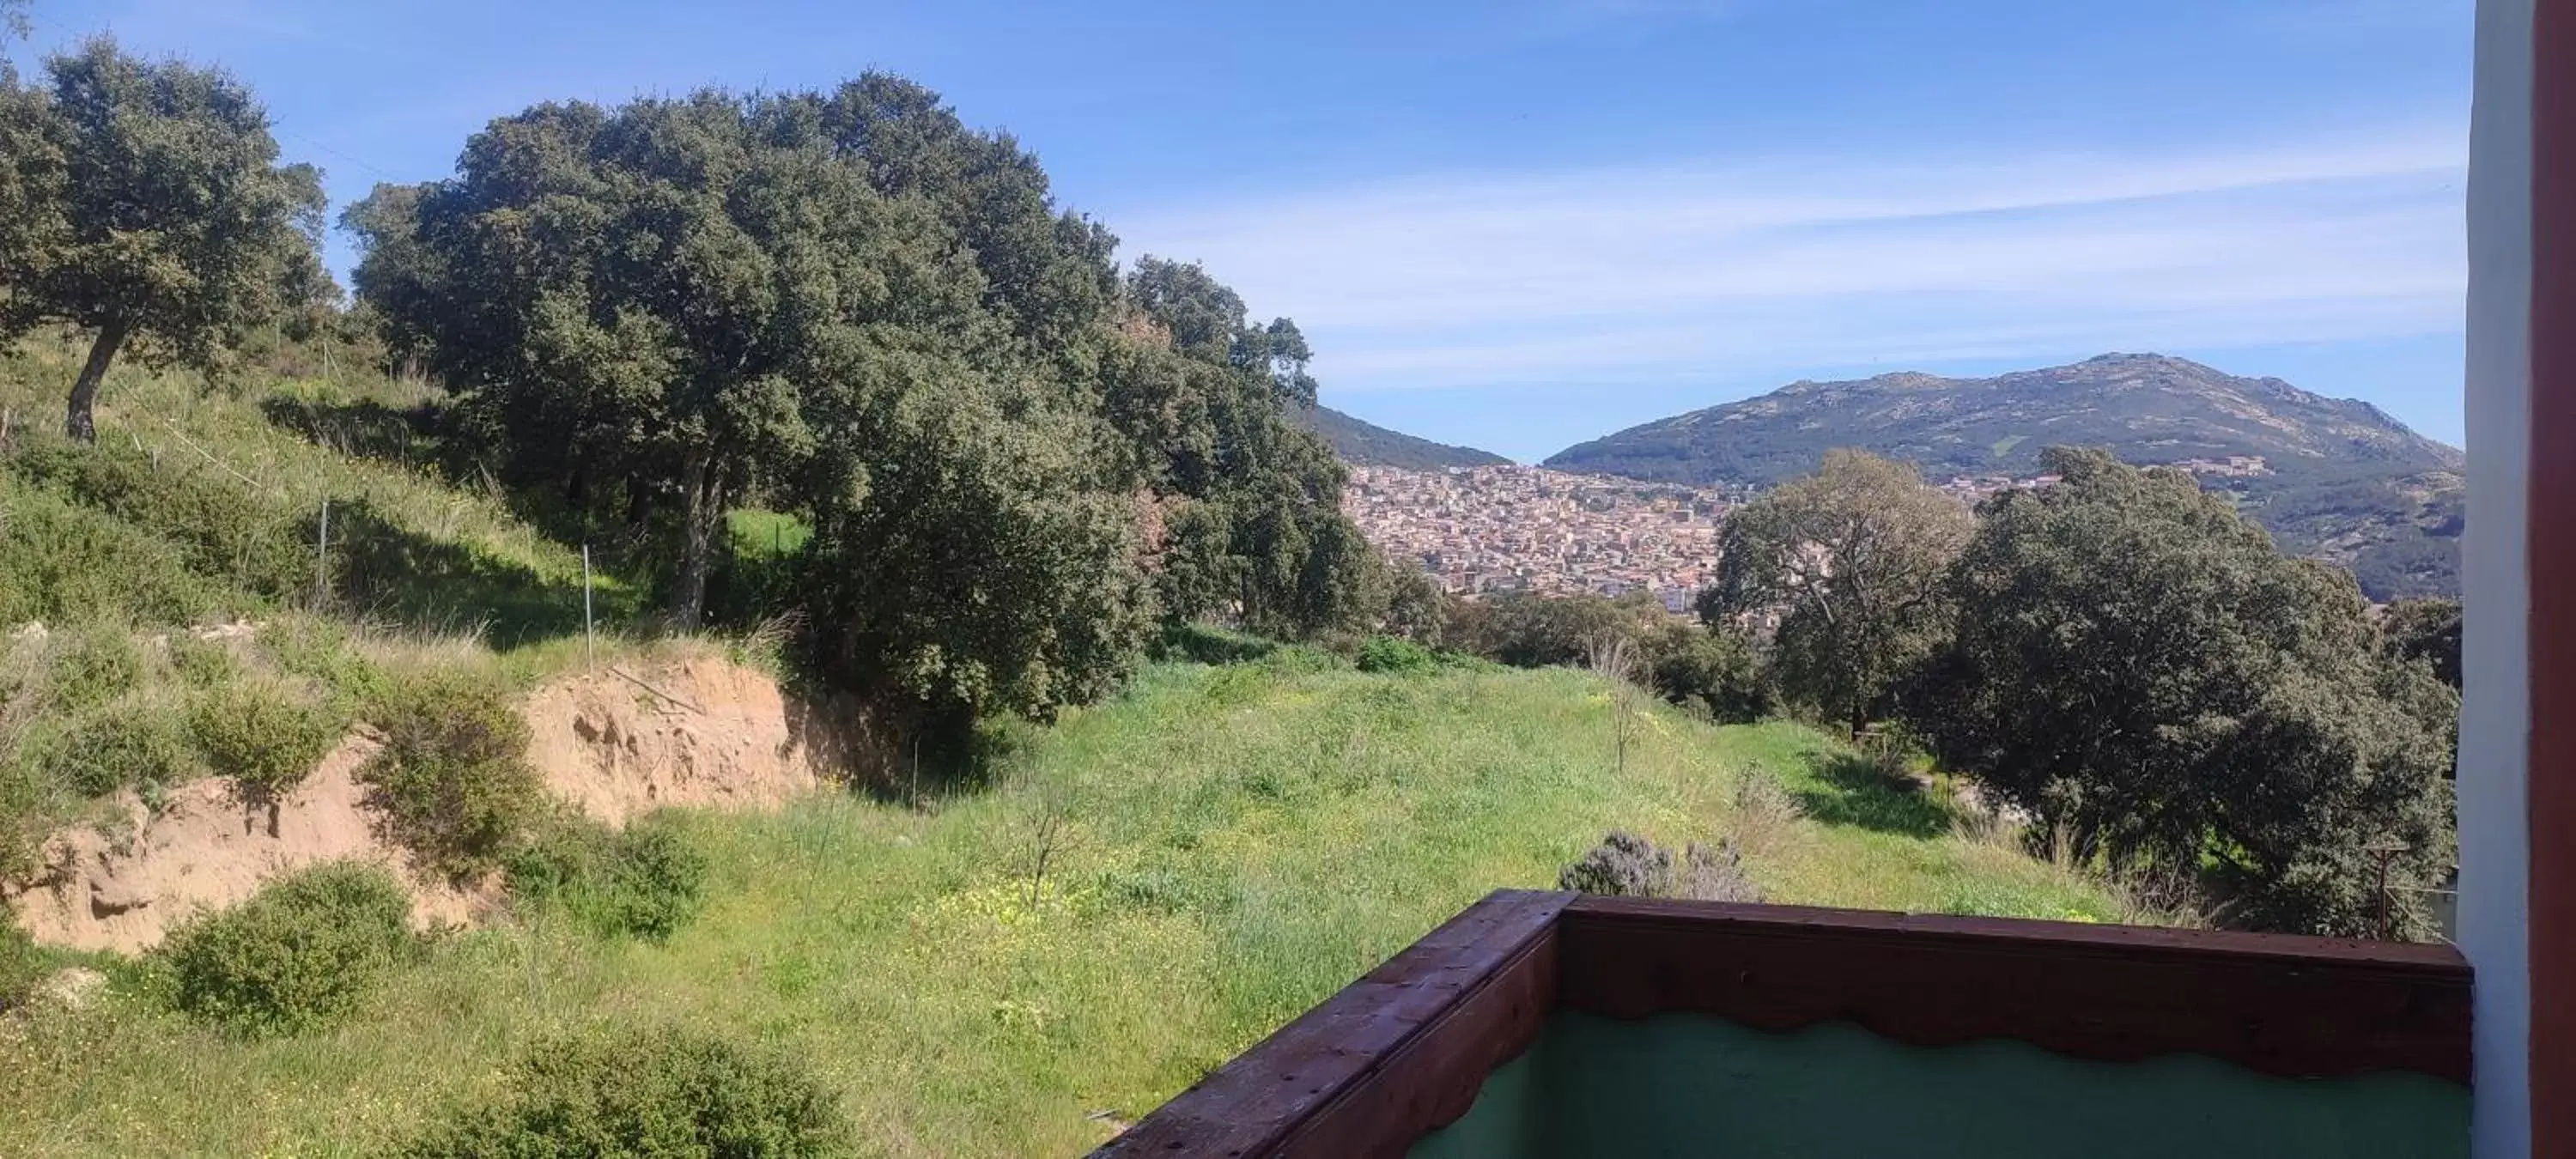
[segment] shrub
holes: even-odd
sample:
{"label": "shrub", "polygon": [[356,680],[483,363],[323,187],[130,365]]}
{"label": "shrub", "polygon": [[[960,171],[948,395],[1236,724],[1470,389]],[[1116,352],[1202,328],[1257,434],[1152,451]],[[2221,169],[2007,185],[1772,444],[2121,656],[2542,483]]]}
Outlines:
{"label": "shrub", "polygon": [[1560,872],[1559,889],[1601,895],[1641,897],[1662,896],[1670,892],[1673,871],[1671,855],[1643,837],[1620,831],[1611,831],[1600,844]]}
{"label": "shrub", "polygon": [[243,661],[232,647],[220,640],[202,639],[187,633],[174,633],[169,646],[172,668],[183,683],[195,688],[210,688],[240,679],[244,673]]}
{"label": "shrub", "polygon": [[188,712],[189,731],[215,773],[231,778],[250,800],[271,800],[293,789],[338,740],[346,723],[340,716],[316,704],[296,685],[272,679],[253,679],[203,690],[192,696]]}
{"label": "shrub", "polygon": [[313,577],[314,511],[288,511],[252,484],[194,462],[155,463],[147,453],[114,445],[82,446],[48,439],[23,450],[14,465],[23,476],[176,546],[193,571],[274,598],[308,591]]}
{"label": "shrub", "polygon": [[291,1034],[347,1016],[388,972],[417,953],[417,942],[409,928],[410,901],[402,885],[382,866],[353,861],[319,864],[274,880],[241,905],[187,922],[172,933],[162,950],[170,965],[174,1005],[191,1016],[250,1035]]}
{"label": "shrub", "polygon": [[481,673],[451,669],[425,672],[393,684],[379,700],[374,716],[385,737],[384,747],[357,772],[369,805],[383,816],[389,834],[419,856],[423,865],[453,878],[473,877],[498,867],[510,846],[524,834],[545,799],[540,778],[525,756],[531,733],[506,683]]}
{"label": "shrub", "polygon": [[36,760],[51,781],[85,796],[101,796],[123,788],[174,784],[187,779],[195,760],[187,728],[168,703],[144,697],[131,697],[105,709],[75,718],[61,731],[34,744]]}
{"label": "shrub", "polygon": [[1409,640],[1380,636],[1367,639],[1359,648],[1356,665],[1359,671],[1377,673],[1414,673],[1431,671],[1439,666],[1439,658],[1430,650]]}
{"label": "shrub", "polygon": [[48,679],[57,707],[73,711],[95,707],[124,695],[138,686],[144,674],[144,659],[130,632],[114,623],[99,623],[58,638],[48,668]]}
{"label": "shrub", "polygon": [[1760,889],[1744,874],[1736,844],[1722,838],[1715,849],[1693,842],[1688,845],[1678,874],[1671,853],[1642,836],[1613,830],[1594,848],[1561,872],[1558,889],[1600,895],[1636,897],[1676,897],[1698,900],[1746,903],[1762,901]]}
{"label": "shrub", "polygon": [[1695,842],[1687,846],[1684,869],[1679,885],[1679,896],[1695,900],[1746,903],[1757,903],[1763,900],[1762,892],[1743,872],[1740,854],[1733,842],[1721,839],[1715,850]]}
{"label": "shrub", "polygon": [[129,617],[147,623],[181,623],[216,611],[238,608],[248,601],[189,569],[184,553],[176,545],[138,529],[109,514],[30,487],[0,469],[0,624],[13,625],[27,621],[59,622],[103,616]]}
{"label": "shrub", "polygon": [[6,1012],[24,1004],[44,977],[45,967],[41,954],[33,940],[4,913],[0,913],[0,1012]]}
{"label": "shrub", "polygon": [[1772,714],[1774,701],[1754,646],[1735,633],[1677,623],[1645,637],[1645,663],[1656,691],[1678,705],[1702,707],[1713,720],[1723,723],[1753,722]]}
{"label": "shrub", "polygon": [[408,1159],[516,1159],[539,1156],[755,1156],[795,1159],[849,1154],[853,1132],[829,1091],[789,1057],[683,1028],[617,1030],[541,1043],[516,1065],[501,1092],[486,1103],[456,1107],[397,1150]]}
{"label": "shrub", "polygon": [[279,616],[260,631],[259,641],[264,651],[284,672],[315,682],[334,694],[333,699],[343,705],[372,704],[388,693],[391,683],[384,671],[353,648],[348,630],[336,622],[305,615]]}
{"label": "shrub", "polygon": [[602,937],[632,936],[659,943],[693,920],[702,905],[708,861],[671,814],[656,812],[638,820],[621,832],[571,814],[556,817],[539,839],[518,850],[508,860],[507,883],[512,894],[530,906],[559,906]]}

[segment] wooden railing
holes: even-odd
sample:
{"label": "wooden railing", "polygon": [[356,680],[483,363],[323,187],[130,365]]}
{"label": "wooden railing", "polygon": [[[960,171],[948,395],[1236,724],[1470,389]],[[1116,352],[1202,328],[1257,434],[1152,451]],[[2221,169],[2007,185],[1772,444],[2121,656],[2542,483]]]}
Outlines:
{"label": "wooden railing", "polygon": [[1527,1049],[1559,1008],[1625,1019],[1676,1012],[1710,1015],[1769,1031],[1846,1020],[1901,1043],[1934,1046],[1986,1038],[2018,1039],[2070,1057],[2122,1062],[2178,1052],[2218,1057],[2262,1073],[2313,1078],[2405,1070],[2468,1083],[2471,971],[2450,947],[2220,932],[1497,891],[1136,1123],[1094,1156],[1392,1156],[1468,1111],[1487,1075]]}

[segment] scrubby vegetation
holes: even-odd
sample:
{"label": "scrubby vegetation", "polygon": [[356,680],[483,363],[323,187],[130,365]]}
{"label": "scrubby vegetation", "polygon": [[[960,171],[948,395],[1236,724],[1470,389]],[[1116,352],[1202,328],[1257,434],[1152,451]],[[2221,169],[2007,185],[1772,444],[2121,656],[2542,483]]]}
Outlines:
{"label": "scrubby vegetation", "polygon": [[383,746],[356,774],[391,836],[414,853],[423,867],[461,881],[476,878],[498,867],[523,838],[546,805],[542,781],[525,756],[531,732],[519,709],[516,689],[495,669],[459,666],[408,671],[389,681],[368,714],[383,735]]}
{"label": "scrubby vegetation", "polygon": [[643,817],[619,831],[570,813],[550,819],[536,838],[512,852],[508,860],[507,880],[510,891],[523,907],[540,911],[557,907],[603,937],[631,936],[658,943],[668,939],[697,915],[704,899],[709,863],[681,820],[664,812]]}
{"label": "scrubby vegetation", "polygon": [[24,1004],[45,973],[41,952],[30,937],[12,921],[0,921],[0,1016]]}
{"label": "scrubby vegetation", "polygon": [[[1116,699],[1047,725],[1004,725],[988,787],[925,791],[920,804],[823,795],[772,815],[692,816],[671,823],[706,859],[701,911],[662,941],[609,935],[563,906],[442,942],[420,963],[388,975],[343,1031],[248,1045],[124,992],[83,1017],[39,1020],[0,1044],[0,1071],[25,1077],[0,1090],[0,1152],[33,1154],[384,1153],[424,1132],[453,1106],[501,1098],[512,1061],[555,1035],[610,1023],[717,1027],[799,1057],[854,1123],[861,1154],[1074,1154],[1105,1137],[1095,1114],[1132,1119],[1495,887],[1553,888],[1563,867],[1616,828],[1674,850],[1732,842],[1745,877],[1770,901],[2102,921],[2152,918],[2083,875],[2027,856],[2012,833],[1973,829],[1936,794],[1887,783],[1829,735],[1789,722],[1718,727],[1642,698],[1623,776],[1611,768],[1612,689],[1586,672],[1473,666],[1382,676],[1308,647],[1279,647],[1221,667],[1182,662],[1147,666]],[[1032,879],[1041,818],[1055,819],[1043,879]]]}
{"label": "scrubby vegetation", "polygon": [[291,791],[339,738],[347,722],[318,701],[318,697],[299,682],[280,678],[259,678],[224,683],[193,693],[188,706],[188,729],[216,774],[232,779],[247,800],[273,800]]}
{"label": "scrubby vegetation", "polygon": [[519,1159],[536,1156],[757,1156],[766,1159],[818,1159],[850,1153],[853,1133],[828,1089],[790,1059],[713,1036],[675,1027],[598,1033],[542,1043],[515,1064],[503,1089],[487,1103],[463,1107],[394,1152],[408,1159]]}
{"label": "scrubby vegetation", "polygon": [[418,947],[409,926],[410,901],[407,891],[383,868],[356,863],[334,863],[312,867],[277,878],[240,906],[191,921],[174,931],[160,952],[168,967],[173,1004],[180,1012],[238,1033],[255,1036],[291,1034],[347,1018],[396,966],[415,956]]}

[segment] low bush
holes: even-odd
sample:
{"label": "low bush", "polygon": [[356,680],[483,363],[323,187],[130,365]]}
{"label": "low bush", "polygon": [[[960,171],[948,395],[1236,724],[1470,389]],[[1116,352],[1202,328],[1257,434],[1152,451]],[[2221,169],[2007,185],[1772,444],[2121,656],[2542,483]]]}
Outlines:
{"label": "low bush", "polygon": [[0,1014],[23,1006],[45,975],[45,964],[33,940],[11,920],[5,911],[0,911]]}
{"label": "low bush", "polygon": [[169,702],[148,696],[134,696],[102,709],[72,718],[61,730],[29,743],[33,758],[49,780],[82,796],[102,796],[120,789],[173,785],[189,778],[197,761],[187,726]]}
{"label": "low bush", "polygon": [[1440,658],[1429,649],[1406,639],[1380,636],[1369,638],[1360,645],[1356,660],[1358,671],[1375,673],[1415,673],[1432,671],[1440,666]]}
{"label": "low bush", "polygon": [[512,895],[530,907],[558,906],[602,937],[631,936],[654,942],[665,940],[695,917],[702,905],[709,862],[673,814],[657,813],[639,819],[621,832],[569,813],[552,818],[538,837],[508,858],[507,879]]}
{"label": "low bush", "polygon": [[475,877],[496,868],[537,817],[544,798],[541,778],[525,757],[531,734],[516,705],[513,690],[495,675],[464,669],[437,669],[410,675],[390,685],[371,714],[385,738],[384,746],[357,774],[370,806],[379,812],[390,835],[414,852],[424,866],[455,879]]}
{"label": "low bush", "polygon": [[191,920],[172,932],[161,951],[169,963],[173,1004],[187,1015],[252,1036],[291,1034],[336,1021],[352,1012],[388,972],[417,954],[419,944],[409,927],[410,899],[401,884],[382,866],[353,861],[319,864],[276,879],[238,906]]}
{"label": "low bush", "polygon": [[204,639],[185,632],[173,634],[169,645],[170,665],[182,683],[194,688],[209,688],[241,679],[245,670],[243,660],[233,647],[220,639]]}
{"label": "low bush", "polygon": [[300,685],[276,679],[250,679],[197,691],[188,705],[188,727],[213,772],[233,779],[248,800],[272,800],[292,790],[336,743],[347,725],[345,718],[319,704]]}
{"label": "low bush", "polygon": [[1763,900],[1762,892],[1743,871],[1740,853],[1733,842],[1722,839],[1714,849],[1695,842],[1688,845],[1683,869],[1678,885],[1678,896],[1695,900],[1746,903],[1757,903]]}
{"label": "low bush", "polygon": [[849,1154],[855,1141],[849,1123],[827,1088],[788,1056],[683,1028],[618,1030],[541,1043],[520,1061],[491,1101],[455,1107],[396,1150],[408,1159],[521,1159],[542,1156],[725,1157],[801,1159]]}
{"label": "low bush", "polygon": [[88,447],[51,439],[31,444],[16,457],[13,467],[23,477],[175,545],[194,572],[275,599],[308,591],[313,577],[314,511],[286,510],[278,498],[243,480],[196,461],[156,460],[145,451],[105,443]]}
{"label": "low bush", "polygon": [[372,705],[389,692],[392,683],[385,671],[358,651],[346,626],[312,615],[280,615],[263,627],[258,639],[262,649],[284,672],[314,682],[330,693],[330,698],[344,710]]}
{"label": "low bush", "polygon": [[1642,836],[1614,830],[1598,845],[1561,872],[1558,889],[1600,895],[1635,897],[1675,897],[1706,901],[1761,902],[1761,890],[1744,874],[1736,844],[1722,839],[1714,849],[1695,842],[1688,844],[1678,873],[1671,853]]}
{"label": "low bush", "polygon": [[101,705],[135,690],[145,675],[145,658],[130,632],[112,622],[102,622],[56,637],[52,645],[46,678],[55,705],[59,710],[76,711]]}
{"label": "low bush", "polygon": [[1607,834],[1602,842],[1560,873],[1560,890],[1612,896],[1649,897],[1669,895],[1674,875],[1670,853],[1641,836],[1615,830]]}
{"label": "low bush", "polygon": [[243,607],[250,601],[190,569],[186,554],[175,544],[131,526],[115,516],[30,486],[0,469],[0,626],[32,621],[57,623],[101,617],[129,617],[141,623],[174,624]]}
{"label": "low bush", "polygon": [[11,750],[19,743],[12,730],[0,729],[0,880],[18,878],[34,868],[49,825],[47,807],[49,794],[35,761]]}
{"label": "low bush", "polygon": [[1754,645],[1734,633],[1677,622],[1644,637],[1644,666],[1656,691],[1674,703],[1703,710],[1718,723],[1745,723],[1761,720],[1776,709],[1774,698]]}

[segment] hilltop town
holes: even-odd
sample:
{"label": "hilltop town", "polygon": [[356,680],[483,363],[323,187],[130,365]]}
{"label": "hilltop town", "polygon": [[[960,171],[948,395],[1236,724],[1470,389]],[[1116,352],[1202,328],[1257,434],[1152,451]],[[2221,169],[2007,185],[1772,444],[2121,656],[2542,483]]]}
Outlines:
{"label": "hilltop town", "polygon": [[1424,471],[1377,466],[1355,467],[1343,495],[1344,510],[1373,542],[1394,557],[1418,562],[1449,591],[1467,595],[1520,591],[1553,594],[1585,592],[1615,595],[1641,589],[1655,592],[1676,611],[1709,579],[1716,559],[1716,530],[1727,509],[1749,497],[1749,489],[1711,489],[1508,465]]}

